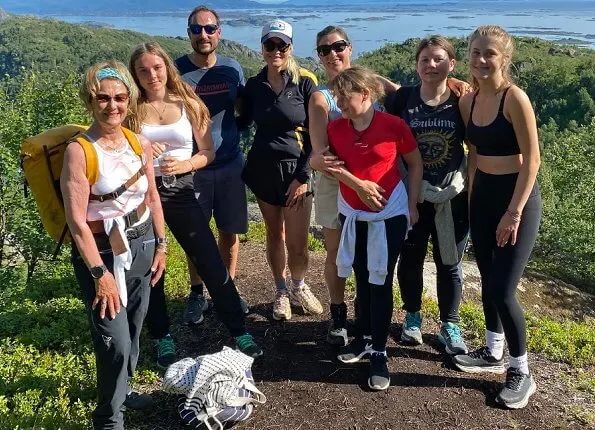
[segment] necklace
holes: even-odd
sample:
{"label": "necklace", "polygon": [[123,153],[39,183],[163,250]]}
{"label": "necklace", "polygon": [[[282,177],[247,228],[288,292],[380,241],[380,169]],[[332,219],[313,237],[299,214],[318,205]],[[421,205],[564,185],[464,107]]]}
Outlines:
{"label": "necklace", "polygon": [[115,143],[111,141],[111,145],[107,143],[109,141],[104,140],[104,142],[101,142],[100,145],[103,149],[113,151],[111,152],[116,152],[120,151],[123,147],[123,143],[126,143],[126,138]]}
{"label": "necklace", "polygon": [[159,110],[151,103],[153,102],[148,102],[148,105],[152,107],[154,109],[158,116],[160,121],[163,120],[163,116],[167,107],[167,103],[163,103],[163,108],[160,113]]}

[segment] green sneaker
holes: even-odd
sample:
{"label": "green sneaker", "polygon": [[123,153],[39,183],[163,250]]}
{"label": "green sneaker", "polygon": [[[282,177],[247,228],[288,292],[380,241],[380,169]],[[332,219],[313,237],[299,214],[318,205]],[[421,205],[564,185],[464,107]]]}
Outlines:
{"label": "green sneaker", "polygon": [[445,346],[445,350],[447,354],[455,356],[457,355],[468,354],[468,349],[464,341],[462,334],[458,325],[454,323],[450,322],[446,322],[441,325],[441,329],[438,337],[441,343]]}
{"label": "green sneaker", "polygon": [[175,344],[173,339],[170,334],[169,334],[164,337],[155,341],[155,345],[157,350],[157,365],[161,368],[165,369],[176,361]]}
{"label": "green sneaker", "polygon": [[236,349],[245,354],[253,358],[257,358],[263,355],[262,349],[254,342],[253,337],[248,332],[242,335],[235,338],[236,342]]}

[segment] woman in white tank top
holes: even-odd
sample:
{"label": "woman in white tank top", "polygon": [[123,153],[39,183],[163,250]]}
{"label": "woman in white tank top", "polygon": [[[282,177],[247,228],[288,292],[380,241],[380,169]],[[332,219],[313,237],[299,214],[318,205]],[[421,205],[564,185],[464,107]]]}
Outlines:
{"label": "woman in white tank top", "polygon": [[[244,328],[244,314],[241,308],[239,295],[221,257],[207,218],[195,197],[192,172],[204,167],[214,159],[215,153],[211,132],[209,111],[204,104],[181,78],[169,56],[157,43],[146,43],[138,46],[131,56],[129,68],[140,90],[138,113],[130,119],[131,128],[152,140],[153,156],[156,167],[157,182],[166,221],[170,230],[189,258],[206,284],[218,314],[236,340],[237,347],[245,353],[255,358],[263,353]],[[156,340],[158,365],[166,367],[175,360],[175,348],[169,332],[169,324],[162,280],[152,291],[147,317],[147,323],[151,336]]]}

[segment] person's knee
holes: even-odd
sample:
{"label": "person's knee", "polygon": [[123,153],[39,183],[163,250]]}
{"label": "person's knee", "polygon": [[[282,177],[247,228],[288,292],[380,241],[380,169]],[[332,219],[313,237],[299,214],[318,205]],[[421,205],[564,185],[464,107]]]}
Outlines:
{"label": "person's knee", "polygon": [[218,239],[220,244],[230,249],[239,244],[239,242],[238,235],[234,233],[230,233],[222,231],[223,230],[218,230]]}
{"label": "person's knee", "polygon": [[287,243],[287,249],[289,257],[293,259],[302,259],[307,260],[308,257],[308,253],[307,244],[306,244]]}

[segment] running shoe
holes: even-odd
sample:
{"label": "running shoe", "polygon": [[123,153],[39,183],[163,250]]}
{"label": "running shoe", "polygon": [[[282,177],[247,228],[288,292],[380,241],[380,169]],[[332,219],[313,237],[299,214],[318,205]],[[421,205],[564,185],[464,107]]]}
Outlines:
{"label": "running shoe", "polygon": [[529,399],[536,391],[536,386],[533,376],[522,373],[518,368],[508,368],[504,387],[500,392],[496,399],[497,402],[511,409],[520,409],[525,407],[528,403]]}
{"label": "running shoe", "polygon": [[155,341],[155,345],[157,350],[157,364],[159,367],[164,369],[168,367],[176,361],[175,344],[173,339],[170,334],[169,334],[164,337]]}
{"label": "running shoe", "polygon": [[373,350],[372,345],[371,336],[365,336],[362,338],[357,338],[352,341],[342,354],[337,355],[338,360],[344,363],[357,363],[367,355],[371,354]]}
{"label": "running shoe", "polygon": [[482,373],[486,372],[500,374],[504,373],[506,371],[503,358],[497,359],[491,355],[489,348],[486,345],[474,351],[463,355],[457,355],[453,357],[453,363],[462,371],[468,373]]}
{"label": "running shoe", "polygon": [[253,337],[248,333],[239,336],[235,338],[236,342],[236,349],[245,354],[253,358],[257,358],[263,355],[262,349],[254,342]]}
{"label": "running shoe", "polygon": [[287,320],[291,319],[292,315],[289,296],[288,292],[285,290],[280,290],[276,292],[275,299],[273,305],[273,319],[278,320]]}
{"label": "running shoe", "polygon": [[458,325],[454,323],[450,322],[446,322],[441,325],[441,329],[438,337],[440,341],[445,347],[445,351],[450,355],[459,355],[468,353],[468,349],[463,339],[462,334]]}
{"label": "running shoe", "polygon": [[188,296],[186,309],[184,313],[183,318],[184,324],[189,325],[196,325],[201,324],[204,320],[204,313],[208,308],[208,304],[203,294],[201,294],[191,291],[189,296]]}
{"label": "running shoe", "polygon": [[371,351],[370,366],[370,375],[368,381],[368,386],[374,390],[386,390],[390,384],[390,374],[388,369],[386,352]]}
{"label": "running shoe", "polygon": [[402,325],[401,340],[406,343],[418,345],[421,345],[423,342],[421,331],[422,319],[421,314],[418,310],[418,312],[407,312],[405,319]]}
{"label": "running shoe", "polygon": [[303,284],[302,286],[295,288],[296,287],[289,289],[289,295],[291,300],[291,304],[295,306],[301,306],[305,312],[316,315],[320,314],[324,311],[322,305],[319,301],[314,295],[306,284]]}

